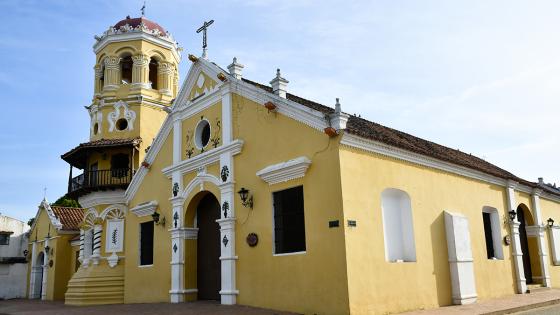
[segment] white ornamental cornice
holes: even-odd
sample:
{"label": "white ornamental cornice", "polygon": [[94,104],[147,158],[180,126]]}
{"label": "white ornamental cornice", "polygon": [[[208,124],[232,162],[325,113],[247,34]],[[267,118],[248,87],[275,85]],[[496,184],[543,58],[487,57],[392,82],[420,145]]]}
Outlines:
{"label": "white ornamental cornice", "polygon": [[181,58],[180,53],[182,49],[174,39],[171,33],[167,32],[163,33],[158,29],[149,29],[146,24],[142,22],[138,26],[134,27],[128,24],[126,24],[117,29],[111,26],[104,32],[100,35],[95,35],[94,37],[96,41],[93,46],[94,52],[97,53],[110,42],[115,41],[125,41],[133,39],[141,39],[150,40],[162,46],[172,48],[176,57],[179,62]]}

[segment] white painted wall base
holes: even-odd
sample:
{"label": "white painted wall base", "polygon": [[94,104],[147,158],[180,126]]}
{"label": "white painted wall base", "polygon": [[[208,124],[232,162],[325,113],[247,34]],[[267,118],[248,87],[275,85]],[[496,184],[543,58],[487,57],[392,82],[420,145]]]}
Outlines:
{"label": "white painted wall base", "polygon": [[24,263],[19,263],[15,264],[0,264],[0,300],[7,299],[24,298],[26,294],[26,288],[27,270],[28,264]]}
{"label": "white painted wall base", "polygon": [[450,264],[450,270],[453,304],[468,304],[476,302],[477,297],[474,276],[473,261],[469,231],[468,219],[460,214],[450,213],[446,211],[444,213],[449,262]]}

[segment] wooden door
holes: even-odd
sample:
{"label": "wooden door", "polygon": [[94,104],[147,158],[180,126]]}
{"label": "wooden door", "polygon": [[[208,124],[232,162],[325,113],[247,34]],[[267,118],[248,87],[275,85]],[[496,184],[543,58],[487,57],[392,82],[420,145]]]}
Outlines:
{"label": "wooden door", "polygon": [[526,279],[526,283],[529,284],[533,283],[532,276],[530,257],[527,234],[526,231],[526,222],[525,215],[523,210],[520,206],[517,210],[517,217],[520,224],[519,231],[522,254],[524,273]]}
{"label": "wooden door", "polygon": [[215,221],[220,218],[220,206],[217,200],[212,194],[207,194],[200,202],[197,209],[198,236],[197,247],[197,276],[198,300],[220,300],[219,291],[221,287],[221,265],[219,260],[221,247],[219,224]]}

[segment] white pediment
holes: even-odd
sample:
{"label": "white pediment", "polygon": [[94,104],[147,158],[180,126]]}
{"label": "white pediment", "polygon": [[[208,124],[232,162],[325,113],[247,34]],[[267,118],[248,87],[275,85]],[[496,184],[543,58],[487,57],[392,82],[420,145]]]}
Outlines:
{"label": "white pediment", "polygon": [[262,179],[270,185],[288,181],[291,180],[304,177],[307,170],[311,164],[311,160],[304,156],[302,156],[291,160],[276,164],[268,166],[257,172],[256,175]]}
{"label": "white pediment", "polygon": [[147,216],[153,214],[156,210],[158,206],[158,202],[155,200],[151,200],[153,201],[146,202],[139,204],[130,210],[130,212],[134,213],[136,216],[140,217]]}

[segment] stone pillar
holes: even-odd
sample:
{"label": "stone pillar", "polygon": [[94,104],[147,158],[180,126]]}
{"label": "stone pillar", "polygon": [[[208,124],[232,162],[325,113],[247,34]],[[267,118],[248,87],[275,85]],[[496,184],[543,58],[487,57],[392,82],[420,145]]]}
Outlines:
{"label": "stone pillar", "polygon": [[171,233],[171,281],[170,300],[171,303],[179,303],[184,301],[184,275],[185,253],[184,242],[182,230],[183,224],[183,209],[184,199],[179,195],[170,199],[172,204],[172,217],[170,233]]}
{"label": "stone pillar", "polygon": [[115,90],[119,88],[120,84],[121,77],[120,70],[120,64],[121,58],[114,56],[110,56],[104,59],[105,66],[104,85],[103,90]]}
{"label": "stone pillar", "polygon": [[458,305],[475,303],[477,298],[474,274],[473,260],[469,230],[469,226],[468,219],[464,215],[452,213],[444,211],[445,224],[448,253],[448,258],[450,266],[450,271],[453,303]]}
{"label": "stone pillar", "polygon": [[172,86],[173,82],[174,67],[172,63],[163,61],[158,62],[158,70],[157,70],[159,90],[160,93],[165,95],[172,96]]}
{"label": "stone pillar", "polygon": [[535,189],[532,194],[532,199],[533,207],[534,211],[535,223],[538,227],[538,240],[537,238],[539,256],[541,267],[541,271],[543,279],[542,285],[545,287],[551,287],[551,280],[548,267],[548,259],[547,254],[548,250],[546,244],[544,236],[546,226],[542,217],[541,209],[540,204],[540,196],[543,192],[541,190]]}
{"label": "stone pillar", "polygon": [[94,265],[98,265],[101,256],[100,253],[101,246],[102,228],[102,222],[98,222],[101,220],[99,220],[95,223],[93,231],[93,252],[91,258]]}
{"label": "stone pillar", "polygon": [[80,229],[80,234],[79,253],[79,257],[78,259],[80,263],[83,263],[84,257],[84,253],[85,237],[85,233],[83,229]]}
{"label": "stone pillar", "polygon": [[95,96],[99,95],[103,88],[103,87],[101,84],[101,78],[103,75],[103,70],[101,65],[99,64],[98,64],[94,66],[95,77],[94,82],[94,94]]}
{"label": "stone pillar", "polygon": [[236,255],[235,248],[236,241],[235,236],[235,224],[236,222],[234,204],[234,184],[229,178],[224,184],[220,185],[221,195],[221,218],[216,221],[220,226],[221,254],[220,258],[221,264],[221,288],[220,292],[221,298],[221,304],[231,305],[236,304],[236,299],[238,292],[236,289],[236,262],[238,258]]}
{"label": "stone pillar", "polygon": [[[520,223],[518,222],[517,217],[512,221],[510,221],[510,230],[511,244],[512,258],[514,262],[516,278],[516,284],[518,293],[522,294],[527,292],[527,288],[526,281],[524,274],[524,270],[522,256],[522,252],[520,240],[519,229]],[[509,220],[509,216],[508,212],[511,210],[516,210],[517,206],[515,196],[515,187],[517,186],[517,182],[509,181],[508,180],[506,189],[507,195],[507,203],[506,214]]]}
{"label": "stone pillar", "polygon": [[142,88],[147,89],[151,88],[149,81],[149,64],[150,58],[146,55],[141,54],[132,57],[133,62],[132,79],[132,89],[140,89]]}
{"label": "stone pillar", "polygon": [[[47,299],[48,275],[48,271],[49,265],[48,265],[50,253],[46,250],[44,252],[42,268],[42,279],[41,300],[45,300]],[[46,238],[44,244],[44,248],[45,248],[50,245],[49,244],[49,240],[50,239]]]}
{"label": "stone pillar", "polygon": [[36,277],[37,272],[42,272],[42,268],[38,270],[38,266],[36,266],[37,250],[37,244],[35,240],[33,243],[32,241],[31,262],[31,272],[29,282],[29,290],[28,295],[29,299],[39,298],[37,297],[39,296],[35,296],[35,289],[36,285],[40,285],[42,284],[37,284],[35,283]]}

